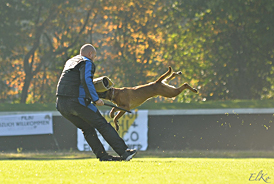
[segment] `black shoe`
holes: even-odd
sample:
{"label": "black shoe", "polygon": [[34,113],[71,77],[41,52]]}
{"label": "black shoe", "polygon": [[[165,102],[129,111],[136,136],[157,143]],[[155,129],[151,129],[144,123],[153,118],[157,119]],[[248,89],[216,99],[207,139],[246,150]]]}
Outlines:
{"label": "black shoe", "polygon": [[131,150],[126,150],[124,154],[121,156],[122,160],[129,161],[136,155],[137,151],[134,149],[129,149]]}
{"label": "black shoe", "polygon": [[108,155],[108,157],[104,158],[99,158],[100,161],[122,161],[122,158],[119,156],[114,156]]}

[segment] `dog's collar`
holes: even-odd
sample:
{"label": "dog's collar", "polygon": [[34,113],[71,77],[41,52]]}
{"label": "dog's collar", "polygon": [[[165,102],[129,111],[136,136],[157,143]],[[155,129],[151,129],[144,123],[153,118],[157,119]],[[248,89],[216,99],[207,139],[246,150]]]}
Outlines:
{"label": "dog's collar", "polygon": [[114,95],[114,88],[111,88],[112,91],[111,98],[110,100],[113,101]]}

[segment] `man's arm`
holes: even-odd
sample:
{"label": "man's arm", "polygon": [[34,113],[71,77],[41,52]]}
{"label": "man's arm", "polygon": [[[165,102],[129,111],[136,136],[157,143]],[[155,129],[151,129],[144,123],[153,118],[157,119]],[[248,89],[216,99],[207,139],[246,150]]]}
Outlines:
{"label": "man's arm", "polygon": [[96,103],[99,99],[100,100],[97,93],[93,83],[93,77],[92,68],[93,63],[88,61],[85,61],[84,63],[83,61],[79,69],[80,71],[80,76],[81,84],[82,84],[86,94],[86,98],[87,97],[92,100],[92,101]]}

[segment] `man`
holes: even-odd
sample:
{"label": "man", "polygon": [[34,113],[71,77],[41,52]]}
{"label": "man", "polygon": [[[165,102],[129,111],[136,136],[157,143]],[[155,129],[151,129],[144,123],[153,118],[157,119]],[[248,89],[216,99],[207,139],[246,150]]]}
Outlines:
{"label": "man", "polygon": [[[76,126],[81,129],[86,140],[96,156],[101,161],[118,161],[123,160],[128,161],[137,153],[136,150],[129,150],[124,141],[100,113],[94,104],[98,106],[104,105],[104,103],[97,95],[93,82],[93,78],[95,71],[95,66],[93,62],[96,56],[96,49],[90,44],[84,44],[80,50],[80,54],[66,61],[65,65],[57,86],[57,92],[56,90],[57,99],[56,103],[57,109],[62,115]],[[118,157],[112,156],[106,153],[106,152],[96,133],[95,129],[97,129],[104,138],[117,154],[121,156]]]}

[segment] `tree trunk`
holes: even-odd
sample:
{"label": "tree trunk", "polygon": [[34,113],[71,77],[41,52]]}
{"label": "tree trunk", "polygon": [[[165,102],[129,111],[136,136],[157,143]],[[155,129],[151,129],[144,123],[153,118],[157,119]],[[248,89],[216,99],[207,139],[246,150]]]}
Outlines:
{"label": "tree trunk", "polygon": [[26,100],[28,96],[28,91],[31,81],[33,77],[30,73],[29,76],[27,73],[26,76],[24,80],[24,84],[23,89],[21,95],[20,103],[26,103]]}

